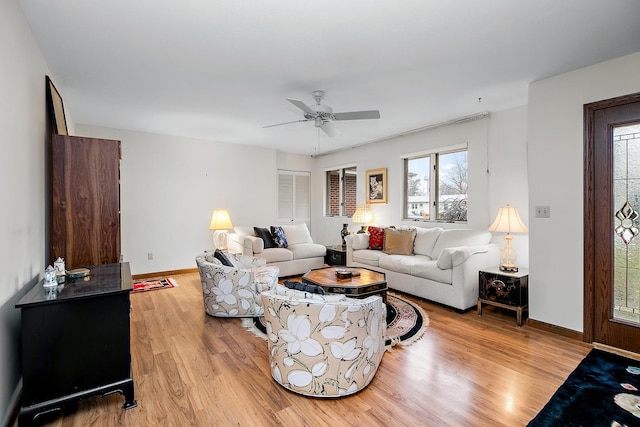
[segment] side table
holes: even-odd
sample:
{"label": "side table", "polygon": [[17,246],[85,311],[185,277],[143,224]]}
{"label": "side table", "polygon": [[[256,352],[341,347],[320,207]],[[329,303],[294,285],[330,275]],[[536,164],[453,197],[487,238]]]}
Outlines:
{"label": "side table", "polygon": [[325,263],[331,266],[346,266],[346,247],[339,245],[333,246],[326,246]]}
{"label": "side table", "polygon": [[516,321],[518,327],[522,327],[522,313],[528,306],[528,269],[520,268],[518,272],[513,273],[509,273],[501,271],[497,268],[483,270],[479,271],[479,293],[477,307],[478,315],[482,315],[482,304],[487,304],[511,310],[516,311],[517,317]]}

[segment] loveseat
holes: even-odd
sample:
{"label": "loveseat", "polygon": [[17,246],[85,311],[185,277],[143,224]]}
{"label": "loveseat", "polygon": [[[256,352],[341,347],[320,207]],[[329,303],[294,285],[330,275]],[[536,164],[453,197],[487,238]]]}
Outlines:
{"label": "loveseat", "polygon": [[385,273],[389,288],[397,290],[448,306],[460,311],[466,310],[476,305],[478,296],[478,272],[485,268],[494,267],[499,264],[499,248],[497,244],[490,243],[492,236],[490,232],[482,230],[406,227],[392,228],[369,227],[368,233],[350,235],[346,237],[348,266],[361,266]]}
{"label": "loveseat", "polygon": [[[285,277],[303,274],[314,268],[320,268],[324,266],[324,258],[326,251],[326,246],[314,243],[305,223],[292,225],[285,225],[278,227],[244,227],[238,226],[234,227],[234,232],[228,235],[228,246],[229,252],[240,253],[265,260],[267,265],[279,267],[280,277]],[[272,228],[280,229],[284,234],[273,239],[271,231]],[[268,247],[274,245],[276,247]]]}

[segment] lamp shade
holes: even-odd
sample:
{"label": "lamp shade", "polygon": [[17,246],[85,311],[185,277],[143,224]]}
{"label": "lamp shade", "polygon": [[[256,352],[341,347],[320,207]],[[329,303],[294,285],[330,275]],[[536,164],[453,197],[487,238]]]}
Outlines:
{"label": "lamp shade", "polygon": [[209,229],[212,230],[227,230],[233,228],[228,211],[226,209],[222,210],[214,210],[213,212]]}
{"label": "lamp shade", "polygon": [[369,204],[358,204],[355,212],[352,217],[352,221],[355,223],[359,223],[363,224],[371,222],[373,215]]}
{"label": "lamp shade", "polygon": [[492,225],[488,229],[489,231],[510,233],[527,232],[528,230],[520,218],[518,212],[517,208],[507,204],[506,206],[500,208],[496,218]]}

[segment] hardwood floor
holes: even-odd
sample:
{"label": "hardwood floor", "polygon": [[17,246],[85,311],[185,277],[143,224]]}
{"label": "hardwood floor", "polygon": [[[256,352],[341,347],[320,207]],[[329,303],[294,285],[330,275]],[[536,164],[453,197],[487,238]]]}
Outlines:
{"label": "hardwood floor", "polygon": [[430,316],[430,325],[422,339],[407,347],[398,347],[386,353],[375,377],[369,386],[357,394],[341,399],[308,398],[287,391],[272,380],[268,368],[267,343],[243,328],[240,319],[213,318],[205,315],[198,273],[173,275],[180,285],[176,288],[132,294],[131,333],[133,374],[138,407],[127,411],[122,408],[123,398],[118,394],[82,401],[73,409],[46,424],[52,426],[228,426],[301,426],[382,425],[523,426],[531,420],[592,347],[580,341],[528,327],[517,328],[514,314],[487,306],[480,318],[474,310],[463,314],[413,298]]}

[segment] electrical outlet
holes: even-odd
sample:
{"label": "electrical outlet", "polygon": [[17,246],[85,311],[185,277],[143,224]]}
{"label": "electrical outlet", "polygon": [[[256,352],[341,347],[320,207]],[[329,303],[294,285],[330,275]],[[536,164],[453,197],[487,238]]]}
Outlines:
{"label": "electrical outlet", "polygon": [[538,218],[550,218],[550,206],[536,206],[535,209],[535,217]]}
{"label": "electrical outlet", "polygon": [[153,254],[154,253],[150,252],[148,254],[148,260],[153,260]]}

